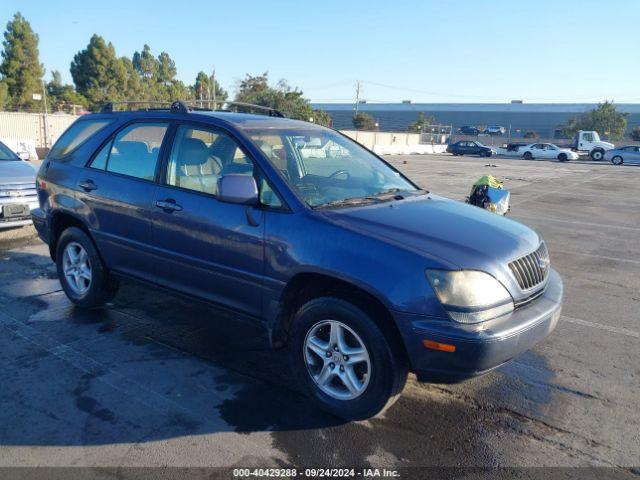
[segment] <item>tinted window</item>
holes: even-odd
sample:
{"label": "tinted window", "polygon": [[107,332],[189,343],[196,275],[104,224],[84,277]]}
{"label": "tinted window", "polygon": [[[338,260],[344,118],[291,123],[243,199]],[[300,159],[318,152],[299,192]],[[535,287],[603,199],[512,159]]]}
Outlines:
{"label": "tinted window", "polygon": [[167,184],[214,195],[217,194],[218,181],[221,176],[228,173],[241,173],[253,175],[254,169],[253,164],[238,146],[233,139],[222,133],[183,125],[178,128],[173,144],[172,150],[167,169]]}
{"label": "tinted window", "polygon": [[100,151],[94,158],[90,167],[98,169],[105,170],[112,143],[111,139]]}
{"label": "tinted window", "polygon": [[153,180],[155,176],[155,171],[162,143],[168,127],[168,123],[137,123],[127,127],[118,133],[112,143],[108,157],[105,159],[102,150],[96,157],[91,166],[100,169],[99,163],[106,162],[106,171],[130,176],[147,180]]}
{"label": "tinted window", "polygon": [[94,120],[89,119],[85,120],[78,120],[67,129],[54,145],[47,158],[55,160],[59,159],[71,153],[75,150],[85,141],[91,136],[99,131],[111,122],[111,120],[105,119],[96,119]]}

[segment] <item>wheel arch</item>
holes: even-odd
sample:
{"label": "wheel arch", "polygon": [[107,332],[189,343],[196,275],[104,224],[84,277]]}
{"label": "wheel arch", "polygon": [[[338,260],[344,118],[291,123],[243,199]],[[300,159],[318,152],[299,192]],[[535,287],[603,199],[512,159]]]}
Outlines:
{"label": "wheel arch", "polygon": [[277,327],[274,333],[274,345],[282,345],[286,343],[289,330],[295,314],[302,305],[315,298],[326,296],[335,297],[350,303],[369,315],[376,323],[405,360],[408,360],[408,355],[399,329],[388,306],[378,296],[367,289],[352,282],[327,273],[309,272],[300,272],[293,276],[286,285],[280,297],[280,313],[277,320]]}
{"label": "wheel arch", "polygon": [[49,235],[49,252],[52,260],[56,261],[56,252],[58,240],[63,231],[70,227],[75,227],[84,231],[94,244],[95,247],[95,242],[86,223],[78,216],[68,211],[55,211],[50,214]]}

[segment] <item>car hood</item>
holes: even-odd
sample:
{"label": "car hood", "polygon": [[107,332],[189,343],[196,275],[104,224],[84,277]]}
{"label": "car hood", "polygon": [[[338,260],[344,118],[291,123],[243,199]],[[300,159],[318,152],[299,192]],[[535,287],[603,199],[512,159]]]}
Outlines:
{"label": "car hood", "polygon": [[327,216],[351,229],[367,235],[374,236],[418,253],[444,268],[478,269],[492,273],[498,278],[508,274],[507,265],[509,261],[529,253],[537,248],[541,240],[533,230],[519,223],[480,208],[434,195],[428,194],[395,201],[360,207],[330,210],[326,211]]}
{"label": "car hood", "polygon": [[0,183],[4,184],[21,183],[31,183],[35,182],[36,171],[33,166],[23,161],[6,161],[2,160],[0,163]]}

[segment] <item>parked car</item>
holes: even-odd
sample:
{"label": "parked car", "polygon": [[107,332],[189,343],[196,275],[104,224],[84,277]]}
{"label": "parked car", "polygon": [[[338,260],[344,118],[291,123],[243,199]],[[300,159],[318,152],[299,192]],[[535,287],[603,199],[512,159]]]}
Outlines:
{"label": "parked car", "polygon": [[533,143],[518,149],[518,153],[525,159],[529,160],[534,159],[556,159],[562,162],[570,160],[575,160],[579,159],[579,155],[575,152],[569,149],[562,148],[550,143]]}
{"label": "parked car", "polygon": [[456,156],[459,155],[478,155],[484,157],[489,157],[497,152],[490,147],[486,146],[481,143],[477,141],[462,141],[464,140],[453,143],[447,146],[447,152],[451,153]]}
{"label": "parked car", "polygon": [[484,374],[532,347],[554,329],[559,318],[563,288],[559,275],[550,267],[548,251],[541,237],[528,227],[461,202],[445,199],[422,189],[389,164],[339,132],[315,124],[282,118],[276,110],[266,109],[266,115],[196,110],[179,101],[166,110],[114,112],[114,106],[78,119],[58,140],[39,170],[37,181],[40,206],[32,212],[38,233],[48,245],[64,292],[77,307],[92,308],[111,300],[118,290],[118,278],[133,278],[228,308],[263,325],[274,347],[287,346],[292,370],[303,391],[323,408],[347,419],[368,418],[386,409],[402,391],[409,370],[422,381],[453,382]]}
{"label": "parked car", "polygon": [[509,152],[517,152],[520,148],[528,146],[527,145],[527,143],[519,142],[512,142],[507,144],[506,149]]}
{"label": "parked car", "polygon": [[484,131],[485,134],[492,135],[503,135],[507,132],[505,128],[506,127],[493,125],[494,126],[487,126]]}
{"label": "parked car", "polygon": [[609,150],[604,154],[604,160],[609,161],[614,165],[631,164],[640,164],[640,146],[636,145],[627,146],[619,147],[615,149]]}
{"label": "parked car", "polygon": [[31,224],[30,210],[38,206],[35,184],[36,170],[8,147],[0,141],[0,229],[18,227]]}
{"label": "parked car", "polygon": [[471,135],[476,136],[480,133],[479,129],[473,126],[463,126],[459,128],[459,133],[465,135]]}

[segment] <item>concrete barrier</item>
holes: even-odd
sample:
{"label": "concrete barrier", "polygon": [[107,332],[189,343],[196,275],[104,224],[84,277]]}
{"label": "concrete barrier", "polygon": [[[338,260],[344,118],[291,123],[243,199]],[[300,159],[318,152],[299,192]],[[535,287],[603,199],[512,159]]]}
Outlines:
{"label": "concrete barrier", "polygon": [[447,144],[420,144],[420,134],[416,133],[400,132],[379,132],[348,130],[343,130],[342,133],[348,136],[369,149],[380,155],[426,154],[442,153],[446,151]]}

